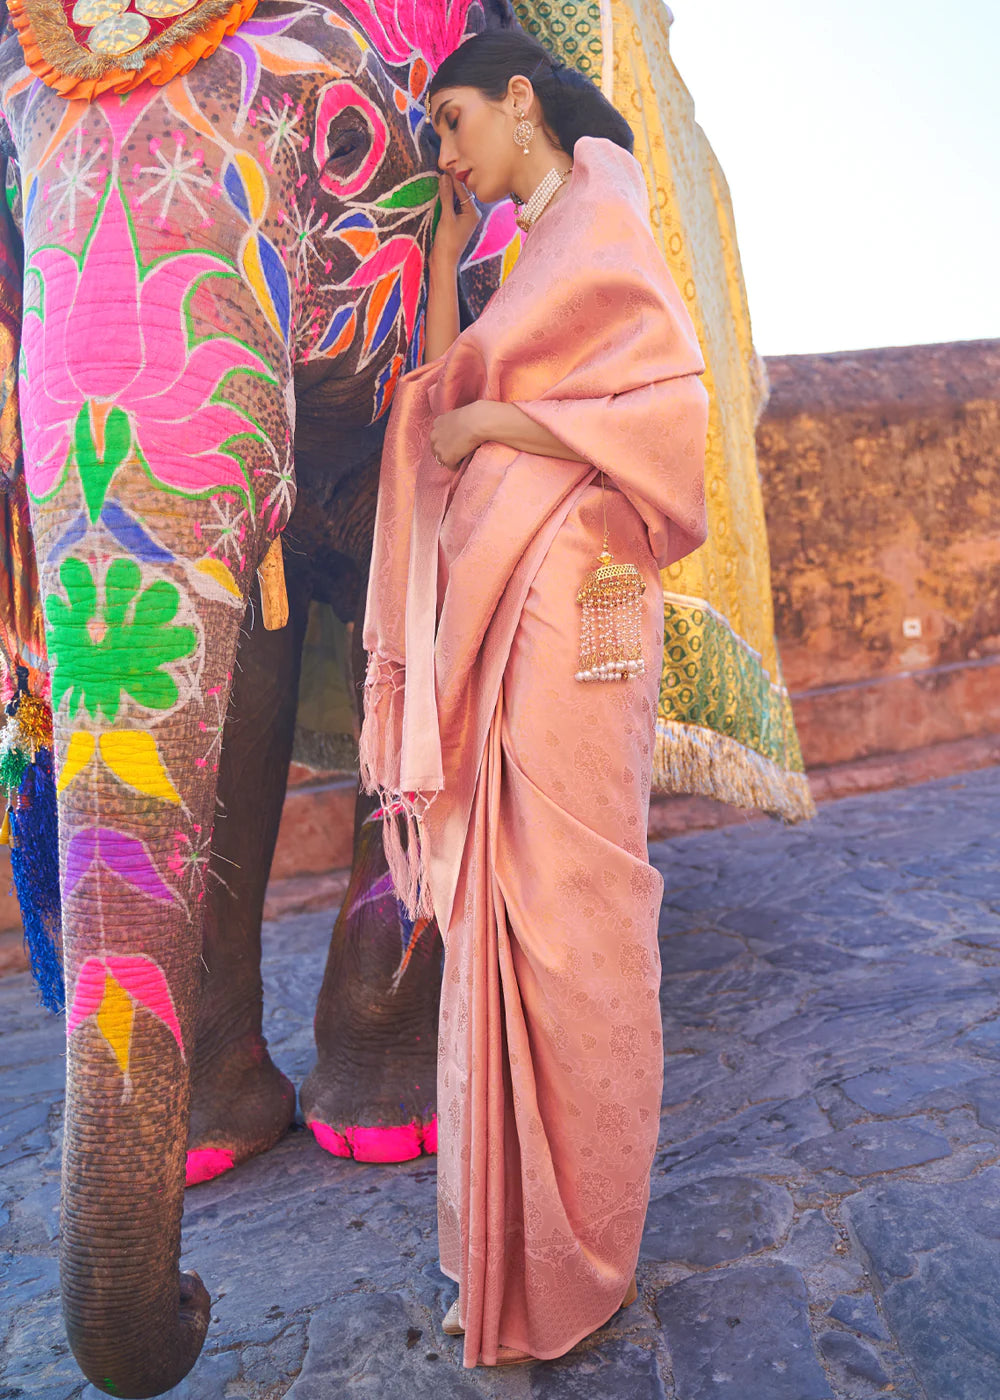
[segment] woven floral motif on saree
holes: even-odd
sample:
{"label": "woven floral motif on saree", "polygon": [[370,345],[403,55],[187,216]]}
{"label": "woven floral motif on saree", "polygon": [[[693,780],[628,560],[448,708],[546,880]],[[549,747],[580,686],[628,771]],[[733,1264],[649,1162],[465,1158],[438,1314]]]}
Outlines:
{"label": "woven floral motif on saree", "polygon": [[257,0],[9,0],[9,10],[30,70],[66,98],[91,100],[106,90],[124,94],[145,80],[160,85],[191,69],[197,61],[214,51],[255,10]]}

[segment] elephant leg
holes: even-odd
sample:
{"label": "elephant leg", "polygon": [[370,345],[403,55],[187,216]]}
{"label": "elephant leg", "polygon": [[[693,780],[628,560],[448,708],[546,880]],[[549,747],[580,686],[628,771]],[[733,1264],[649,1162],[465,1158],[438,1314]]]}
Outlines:
{"label": "elephant leg", "polygon": [[300,662],[308,605],[306,588],[289,577],[289,624],[271,633],[262,626],[259,598],[255,598],[242,632],[220,760],[218,802],[205,904],[202,991],[197,1022],[186,1177],[188,1186],[207,1180],[274,1146],[289,1128],[295,1112],[295,1088],[272,1062],[262,1030],[261,929],[264,900],[284,799],[294,731]]}
{"label": "elephant leg", "polygon": [[[407,1160],[437,1148],[436,1099],[436,1042],[443,948],[435,923],[419,920],[415,926],[405,917],[393,893],[382,845],[382,820],[372,818],[377,801],[360,796],[356,810],[353,865],[350,884],[334,928],[315,1018],[317,1062],[301,1089],[302,1111],[319,1144],[335,1155],[380,1162]],[[355,625],[355,675],[363,674],[360,618]]]}
{"label": "elephant leg", "polygon": [[402,1161],[436,1150],[436,1036],[443,947],[435,924],[421,920],[414,926],[401,913],[390,885],[381,839],[381,820],[366,820],[375,804],[370,799],[359,801],[351,881],[333,933],[315,1017],[317,1062],[300,1090],[304,1118],[322,1147],[336,1155],[381,1162]]}

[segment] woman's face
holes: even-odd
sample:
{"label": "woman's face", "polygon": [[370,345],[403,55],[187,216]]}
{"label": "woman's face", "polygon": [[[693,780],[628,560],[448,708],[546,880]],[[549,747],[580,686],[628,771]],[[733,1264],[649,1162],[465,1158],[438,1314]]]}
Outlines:
{"label": "woman's face", "polygon": [[453,87],[443,89],[433,95],[431,102],[432,123],[441,140],[438,167],[463,183],[480,203],[492,203],[506,197],[512,188],[512,177],[515,158],[521,154],[512,141],[514,117],[512,96],[493,102],[474,87]]}

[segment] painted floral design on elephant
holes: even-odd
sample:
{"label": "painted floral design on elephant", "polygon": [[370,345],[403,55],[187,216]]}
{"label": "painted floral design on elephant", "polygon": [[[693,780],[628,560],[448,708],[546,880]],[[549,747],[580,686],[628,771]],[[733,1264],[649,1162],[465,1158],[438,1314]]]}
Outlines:
{"label": "painted floral design on elephant", "polygon": [[179,701],[179,687],[166,666],[194,652],[198,638],[194,628],[173,623],[182,600],[177,586],[166,579],[157,579],[143,588],[140,566],[132,559],[114,559],[108,567],[104,585],[105,601],[103,608],[98,604],[98,588],[90,564],[73,556],[63,561],[59,576],[68,601],[52,593],[46,602],[53,707],[57,709],[66,695],[71,719],[82,705],[95,720],[100,710],[111,723],[117,719],[123,693],[148,710],[167,711]]}
{"label": "painted floral design on elephant", "polygon": [[182,1060],[187,1060],[183,1038],[172,996],[164,973],[157,963],[143,955],[88,956],[79,971],[67,1017],[67,1039],[71,1038],[91,1017],[112,1054],[124,1081],[123,1100],[131,1098],[132,1087],[130,1071],[132,1037],[137,1011],[145,1011],[162,1023],[172,1036]]}
{"label": "painted floral design on elephant", "polygon": [[456,0],[442,8],[415,0],[343,0],[344,6],[354,17],[360,28],[367,32],[383,58],[394,65],[408,62],[416,50],[434,70],[461,41],[465,32],[470,0]]}
{"label": "painted floral design on elephant", "polygon": [[[238,275],[230,262],[216,253],[175,251],[143,266],[137,236],[117,182],[109,182],[81,255],[53,244],[41,248],[32,256],[26,272],[23,365],[30,392],[25,394],[24,436],[29,492],[39,502],[58,490],[74,462],[84,483],[91,520],[99,513],[116,467],[133,454],[157,485],[190,497],[229,488],[254,499],[238,443],[248,436],[260,441],[263,435],[245,411],[225,401],[229,380],[240,370],[274,381],[267,364],[253,351],[225,333],[194,340],[186,311],[192,294],[205,277]],[[104,329],[109,269],[114,268],[116,310],[114,347],[109,354]],[[88,406],[93,430],[88,441],[82,412]],[[191,451],[191,442],[206,443],[200,451]]]}
{"label": "painted floral design on elephant", "polygon": [[89,769],[92,760],[97,754],[118,781],[144,795],[154,797],[178,806],[182,806],[182,800],[164,764],[152,735],[145,730],[131,729],[115,729],[95,734],[88,730],[76,730],[71,735],[61,764],[57,786],[57,793],[64,792],[74,780]]}

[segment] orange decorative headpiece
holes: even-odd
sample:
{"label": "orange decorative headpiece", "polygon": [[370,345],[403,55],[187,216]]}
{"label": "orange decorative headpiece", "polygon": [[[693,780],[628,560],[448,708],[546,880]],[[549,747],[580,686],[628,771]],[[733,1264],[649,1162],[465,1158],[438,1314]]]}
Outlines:
{"label": "orange decorative headpiece", "polygon": [[160,85],[191,69],[202,58],[211,53],[253,13],[258,0],[9,0],[9,7],[30,71],[66,98],[90,101],[104,92],[127,93],[145,80]]}

